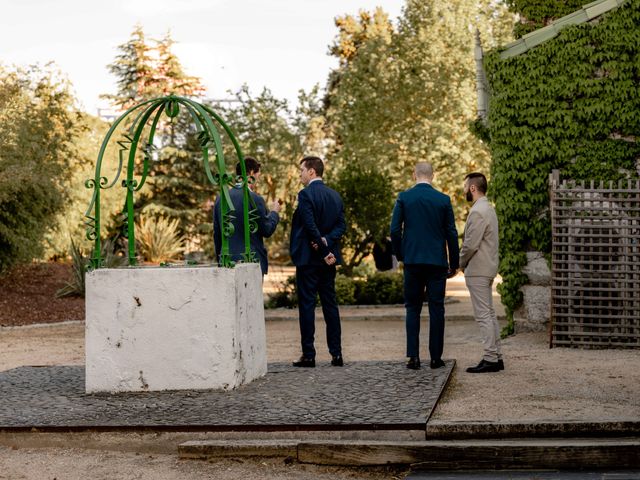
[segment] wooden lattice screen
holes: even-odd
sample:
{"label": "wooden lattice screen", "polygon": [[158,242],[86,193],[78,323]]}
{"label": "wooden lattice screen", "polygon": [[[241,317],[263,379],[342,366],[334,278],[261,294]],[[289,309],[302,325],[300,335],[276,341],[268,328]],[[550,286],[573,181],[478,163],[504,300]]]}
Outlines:
{"label": "wooden lattice screen", "polygon": [[555,170],[551,177],[552,244],[551,345],[587,348],[640,348],[640,182],[636,180],[608,184],[589,182],[560,181],[559,175]]}

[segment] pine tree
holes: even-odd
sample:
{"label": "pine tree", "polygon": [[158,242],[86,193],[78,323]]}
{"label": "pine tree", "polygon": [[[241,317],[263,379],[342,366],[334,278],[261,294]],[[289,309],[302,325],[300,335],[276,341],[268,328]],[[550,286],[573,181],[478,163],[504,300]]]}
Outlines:
{"label": "pine tree", "polygon": [[[170,219],[178,219],[180,223],[180,235],[187,237],[190,249],[204,245],[210,249],[209,238],[212,234],[211,210],[207,202],[213,195],[213,188],[205,177],[201,151],[196,138],[197,132],[190,115],[183,108],[180,114],[169,121],[163,116],[158,128],[154,143],[156,150],[147,181],[136,200],[135,210],[144,216],[161,216]],[[116,106],[124,109],[148,99],[172,94],[192,98],[201,96],[205,90],[199,78],[187,75],[172,48],[175,43],[168,32],[161,40],[151,40],[151,45],[147,42],[142,27],[138,25],[133,31],[130,41],[118,47],[121,52],[108,68],[118,79],[118,94],[103,96],[112,100]]]}
{"label": "pine tree", "polygon": [[160,94],[157,88],[157,71],[153,56],[153,48],[148,44],[141,25],[137,24],[134,28],[129,41],[119,46],[119,53],[112,64],[108,65],[108,69],[117,79],[118,94],[107,94],[100,96],[108,100],[115,106],[124,111],[143,100],[155,97]]}

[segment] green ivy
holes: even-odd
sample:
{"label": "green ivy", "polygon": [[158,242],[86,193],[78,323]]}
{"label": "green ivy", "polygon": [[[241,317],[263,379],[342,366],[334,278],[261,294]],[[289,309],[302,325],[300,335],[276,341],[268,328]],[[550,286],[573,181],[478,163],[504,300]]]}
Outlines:
{"label": "green ivy", "polygon": [[[607,181],[638,176],[636,164],[640,158],[640,147],[637,141],[640,131],[640,0],[631,0],[599,18],[594,22],[567,28],[556,37],[518,56],[501,61],[497,50],[488,53],[485,63],[491,94],[488,132],[480,132],[485,139],[489,139],[492,156],[490,195],[495,202],[501,225],[500,242],[500,272],[503,282],[499,290],[510,318],[523,299],[519,288],[528,280],[521,270],[526,263],[526,250],[536,250],[549,254],[551,247],[549,207],[549,175],[552,169],[560,169],[564,177]],[[537,2],[545,5],[558,2]],[[539,18],[529,13],[528,18]],[[548,14],[541,12],[539,19]]]}
{"label": "green ivy", "polygon": [[581,8],[588,0],[506,0],[506,3],[511,11],[518,14],[520,19],[519,23],[514,26],[514,37],[519,38],[530,32],[546,26],[549,22],[555,20],[571,13]]}

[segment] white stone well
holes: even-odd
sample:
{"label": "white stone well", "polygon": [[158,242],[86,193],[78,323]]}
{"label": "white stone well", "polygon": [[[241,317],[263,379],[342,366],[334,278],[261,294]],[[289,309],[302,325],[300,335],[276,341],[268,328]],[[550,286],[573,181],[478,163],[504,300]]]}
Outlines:
{"label": "white stone well", "polygon": [[113,269],[96,269],[86,274],[86,392],[131,392],[194,389],[232,389],[266,374],[267,369],[265,329],[261,271],[258,263],[246,263],[230,268],[207,266],[183,267],[129,267]]}

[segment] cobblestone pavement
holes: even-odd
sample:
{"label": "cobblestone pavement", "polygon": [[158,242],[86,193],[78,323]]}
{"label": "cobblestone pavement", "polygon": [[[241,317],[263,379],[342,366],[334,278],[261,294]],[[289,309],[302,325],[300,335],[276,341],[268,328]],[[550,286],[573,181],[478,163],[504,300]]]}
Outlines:
{"label": "cobblestone pavement", "polygon": [[456,362],[450,359],[444,368],[432,370],[428,367],[418,371],[407,370],[402,362],[351,362],[341,368],[330,367],[327,363],[321,363],[314,369],[296,368],[284,363],[270,364],[267,376],[232,391],[204,390],[86,395],[84,394],[84,366],[20,367],[0,373],[0,429],[4,427],[64,427],[191,426],[226,427],[237,426],[263,428],[271,426],[315,426],[326,429],[355,426],[361,428],[390,427],[412,429],[423,428],[437,401]]}

